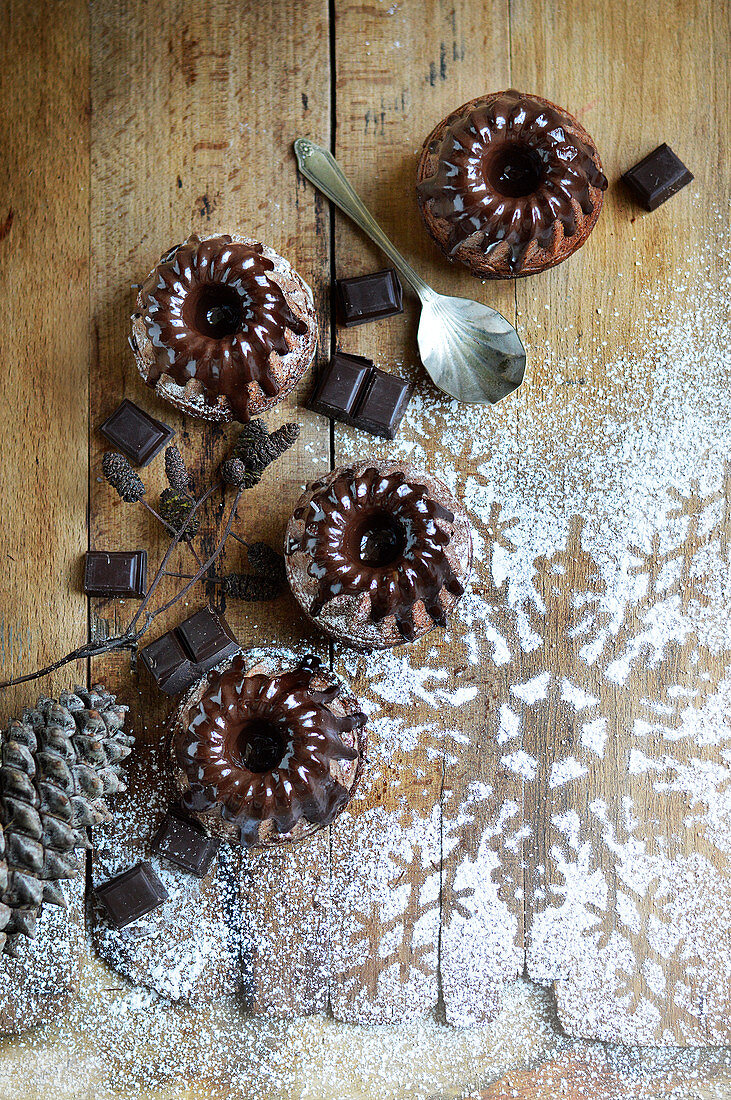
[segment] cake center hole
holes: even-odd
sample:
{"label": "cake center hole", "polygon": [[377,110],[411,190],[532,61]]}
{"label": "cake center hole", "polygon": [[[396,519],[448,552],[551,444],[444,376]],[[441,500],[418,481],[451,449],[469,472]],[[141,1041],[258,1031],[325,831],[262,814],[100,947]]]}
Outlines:
{"label": "cake center hole", "polygon": [[273,770],[281,763],[286,751],[286,737],[281,727],[275,723],[255,718],[244,723],[237,738],[237,750],[243,764],[250,772],[263,773]]}
{"label": "cake center hole", "polygon": [[543,177],[542,164],[538,155],[531,149],[517,143],[511,143],[502,146],[486,157],[484,165],[486,181],[493,190],[506,197],[517,198],[532,194],[539,186]]}
{"label": "cake center hole", "polygon": [[189,327],[203,336],[217,340],[233,335],[240,330],[243,316],[241,296],[235,289],[224,284],[211,283],[200,286],[197,293],[189,299],[188,317],[184,318]]}
{"label": "cake center hole", "polygon": [[376,513],[366,518],[361,524],[356,533],[355,544],[357,557],[362,564],[374,568],[381,568],[391,565],[400,557],[406,545],[406,532],[402,524],[389,513]]}

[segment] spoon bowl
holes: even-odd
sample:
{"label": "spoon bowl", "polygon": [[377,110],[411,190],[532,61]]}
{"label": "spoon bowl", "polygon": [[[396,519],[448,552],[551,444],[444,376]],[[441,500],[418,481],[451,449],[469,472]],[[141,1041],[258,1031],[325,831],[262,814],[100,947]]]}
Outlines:
{"label": "spoon bowl", "polygon": [[513,326],[497,310],[472,300],[433,293],[430,297],[422,298],[422,309],[418,331],[418,344],[421,361],[437,387],[460,402],[472,404],[495,403],[516,389],[523,380],[526,361],[525,350]]}
{"label": "spoon bowl", "polygon": [[299,138],[293,144],[300,172],[342,210],[382,249],[420,298],[422,309],[418,331],[419,354],[426,371],[438,388],[459,402],[474,404],[496,403],[517,388],[524,379],[526,360],[524,347],[514,327],[499,312],[484,304],[467,299],[438,294],[414,270],[391,242],[354,191],[330,152],[306,139]]}

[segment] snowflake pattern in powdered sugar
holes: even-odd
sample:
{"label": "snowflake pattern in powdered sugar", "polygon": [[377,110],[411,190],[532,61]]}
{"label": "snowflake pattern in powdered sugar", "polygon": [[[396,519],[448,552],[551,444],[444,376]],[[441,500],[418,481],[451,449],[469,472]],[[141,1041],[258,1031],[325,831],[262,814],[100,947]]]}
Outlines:
{"label": "snowflake pattern in powdered sugar", "polygon": [[[570,397],[561,397],[567,364],[551,392],[535,400],[529,429],[521,431],[518,404],[495,410],[457,408],[424,387],[411,409],[398,447],[408,461],[437,469],[467,506],[475,537],[476,574],[445,636],[413,650],[339,658],[371,706],[372,764],[362,814],[357,808],[334,833],[333,906],[343,945],[335,950],[333,1007],[347,1018],[390,1019],[440,1006],[449,1022],[469,1025],[492,1015],[501,981],[520,972],[555,988],[561,1021],[568,1032],[627,1042],[702,1042],[723,1040],[731,921],[731,728],[731,585],[728,550],[731,423],[723,416],[729,349],[720,312],[723,294],[702,304],[714,337],[701,342],[694,305],[657,320],[658,344],[642,353],[656,384],[648,400],[625,408],[616,421],[602,392],[580,424],[572,422]],[[607,366],[607,389],[621,386],[626,363]],[[352,438],[343,434],[339,458],[346,461]],[[431,886],[434,864],[442,868],[438,892]]]}

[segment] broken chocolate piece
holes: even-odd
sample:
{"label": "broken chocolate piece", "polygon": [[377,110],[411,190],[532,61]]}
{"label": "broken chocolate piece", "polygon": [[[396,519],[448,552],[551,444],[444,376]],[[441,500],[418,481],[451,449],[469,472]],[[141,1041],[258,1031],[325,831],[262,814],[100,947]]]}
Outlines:
{"label": "broken chocolate piece", "polygon": [[240,646],[223,616],[206,607],[140,650],[139,656],[161,690],[167,694],[179,694],[203,675],[225,659],[240,651]]}
{"label": "broken chocolate piece", "polygon": [[240,651],[240,647],[225,619],[221,615],[217,615],[208,608],[204,608],[180,624],[175,630],[185,650],[200,669],[200,676],[228,657]]}
{"label": "broken chocolate piece", "polygon": [[202,879],[206,875],[220,847],[221,840],[209,836],[201,825],[186,816],[175,808],[171,808],[163,820],[152,842],[152,850],[177,866]]}
{"label": "broken chocolate piece", "polygon": [[149,862],[144,861],[108,880],[95,888],[94,894],[104,908],[111,923],[117,928],[121,928],[148,914],[168,900],[168,894]]}
{"label": "broken chocolate piece", "polygon": [[322,373],[309,404],[313,411],[392,440],[405,413],[412,391],[411,385],[403,379],[376,368],[368,358],[337,352]]}
{"label": "broken chocolate piece", "polygon": [[622,178],[638,202],[648,211],[652,211],[693,180],[693,175],[667,144],[663,143],[625,173]]}
{"label": "broken chocolate piece", "polygon": [[128,399],[124,399],[118,407],[104,422],[98,430],[135,465],[144,467],[148,465],[169,442],[175,434],[170,427],[154,418]]}
{"label": "broken chocolate piece", "polygon": [[167,694],[180,694],[196,680],[196,666],[184,649],[175,632],[171,630],[140,650],[139,657],[152,676],[160,690]]}
{"label": "broken chocolate piece", "polygon": [[91,596],[142,598],[146,591],[147,565],[147,554],[145,550],[112,552],[98,551],[88,551],[85,557],[84,584],[84,594]]}
{"label": "broken chocolate piece", "polygon": [[364,357],[337,352],[333,356],[320,378],[309,404],[312,410],[332,418],[350,422],[359,397],[366,382],[375,368],[372,361]]}
{"label": "broken chocolate piece", "polygon": [[375,368],[365,388],[358,406],[357,415],[352,419],[355,426],[391,440],[394,438],[407,407],[412,392],[410,384],[401,378]]}
{"label": "broken chocolate piece", "polygon": [[403,312],[402,297],[402,288],[396,273],[392,268],[374,273],[352,278],[336,280],[336,295],[341,323],[346,327],[352,327]]}

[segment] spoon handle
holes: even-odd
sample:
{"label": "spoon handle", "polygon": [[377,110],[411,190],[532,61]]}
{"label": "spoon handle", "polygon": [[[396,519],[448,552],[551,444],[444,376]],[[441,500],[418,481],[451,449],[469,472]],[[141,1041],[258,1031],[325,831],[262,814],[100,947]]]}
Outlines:
{"label": "spoon handle", "polygon": [[306,139],[299,138],[294,141],[294,149],[300,172],[366,233],[385,253],[424,302],[433,297],[434,292],[414,270],[395,247],[369,212],[349,183],[336,161],[329,151]]}

